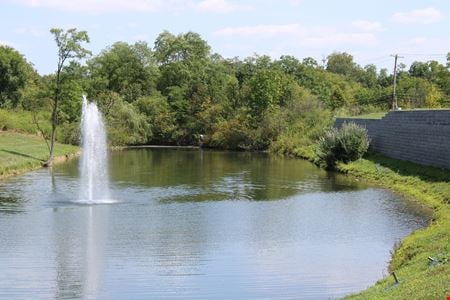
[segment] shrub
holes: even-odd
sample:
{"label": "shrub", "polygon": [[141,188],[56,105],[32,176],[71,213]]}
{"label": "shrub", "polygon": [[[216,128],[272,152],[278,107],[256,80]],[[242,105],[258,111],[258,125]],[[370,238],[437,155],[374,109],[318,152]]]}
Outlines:
{"label": "shrub", "polygon": [[65,144],[78,145],[80,145],[81,134],[80,129],[80,124],[79,122],[75,122],[73,123],[63,123],[60,127],[60,129],[57,135],[57,140]]}
{"label": "shrub", "polygon": [[223,121],[218,123],[216,131],[213,134],[207,146],[223,148],[224,149],[235,149],[246,150],[251,149],[252,140],[250,129],[246,126],[245,122],[243,122],[237,118],[235,118],[228,121]]}
{"label": "shrub", "polygon": [[356,160],[362,157],[367,152],[369,145],[369,140],[366,129],[359,126],[354,123],[346,123],[338,130],[334,128],[329,130],[319,139],[319,143],[317,149],[317,155],[321,162],[325,163],[327,168],[334,168],[337,161],[347,162]]}

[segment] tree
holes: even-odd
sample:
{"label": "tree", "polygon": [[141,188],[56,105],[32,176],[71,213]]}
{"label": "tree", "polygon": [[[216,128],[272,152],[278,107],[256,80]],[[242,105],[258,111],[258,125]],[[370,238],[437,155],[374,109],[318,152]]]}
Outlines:
{"label": "tree", "polygon": [[173,86],[183,87],[187,85],[203,76],[203,73],[210,54],[210,48],[206,41],[201,38],[197,33],[189,32],[184,34],[180,34],[176,36],[164,30],[156,39],[154,48],[156,60],[161,70],[161,75],[158,86],[163,94],[167,95]]}
{"label": "tree", "polygon": [[314,58],[310,57],[307,57],[302,60],[302,64],[308,67],[314,68],[318,68],[318,64],[316,60]]}
{"label": "tree", "polygon": [[345,99],[343,93],[343,91],[338,87],[336,87],[333,91],[329,99],[328,105],[330,109],[334,111],[335,110],[340,107],[342,107],[345,103]]}
{"label": "tree", "polygon": [[364,71],[361,72],[361,76],[359,80],[358,81],[363,85],[368,88],[374,88],[378,86],[377,73],[376,66],[372,64],[371,64],[364,66]]}
{"label": "tree", "polygon": [[274,108],[280,102],[283,90],[283,77],[281,72],[264,69],[258,72],[245,83],[244,90],[244,95],[247,99],[249,108],[251,109],[252,115],[258,122],[263,113],[268,109]]}
{"label": "tree", "polygon": [[378,84],[383,87],[387,87],[391,85],[392,83],[392,76],[389,74],[387,69],[386,68],[382,68],[379,73],[377,80],[378,80]]}
{"label": "tree", "polygon": [[10,47],[1,45],[0,48],[0,106],[9,106],[16,107],[20,101],[22,91],[28,83],[37,77],[37,74],[33,68],[19,52]]}
{"label": "tree", "polygon": [[52,108],[52,115],[51,120],[52,126],[49,156],[47,162],[43,165],[47,166],[51,166],[53,160],[56,137],[56,129],[57,129],[60,106],[60,101],[62,101],[62,85],[63,81],[62,74],[66,63],[75,59],[81,59],[91,54],[91,52],[82,47],[81,43],[85,42],[89,44],[89,37],[86,31],[79,31],[75,28],[72,28],[65,31],[59,28],[54,28],[49,31],[53,34],[58,50],[58,59],[54,85],[53,89]]}
{"label": "tree", "polygon": [[210,100],[211,95],[214,91],[209,89],[209,83],[212,78],[208,70],[212,62],[209,45],[196,33],[191,32],[175,35],[165,31],[158,36],[155,42],[154,54],[161,73],[158,83],[158,88],[164,96],[166,96],[171,109],[175,112],[175,118],[178,128],[174,134],[178,139],[179,144],[193,143],[197,140],[196,136],[202,128],[197,115],[202,108],[203,102]]}
{"label": "tree", "polygon": [[172,136],[176,126],[174,117],[166,98],[161,95],[156,95],[139,98],[133,104],[139,111],[147,117],[147,121],[151,135],[148,136],[149,140],[147,142],[158,144],[169,143],[173,143]]}
{"label": "tree", "polygon": [[352,76],[357,68],[355,63],[353,61],[353,56],[345,52],[341,53],[336,52],[331,54],[327,57],[327,64],[326,69],[327,71],[339,74],[346,76]]}
{"label": "tree", "polygon": [[155,92],[156,88],[156,83],[159,73],[151,50],[145,42],[138,42],[132,45],[122,42],[116,42],[110,47],[102,51],[99,55],[88,62],[96,92],[103,92],[107,90],[115,92],[119,94],[128,102],[133,102],[140,97],[149,95]]}

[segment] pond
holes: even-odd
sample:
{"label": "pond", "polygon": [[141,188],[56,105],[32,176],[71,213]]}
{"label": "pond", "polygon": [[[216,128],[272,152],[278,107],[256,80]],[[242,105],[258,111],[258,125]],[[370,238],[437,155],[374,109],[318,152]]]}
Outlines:
{"label": "pond", "polygon": [[43,169],[0,181],[0,298],[13,299],[33,298],[38,299],[63,298],[104,299],[317,299],[336,298],[365,289],[387,274],[387,267],[394,244],[413,231],[427,225],[429,214],[415,204],[388,191],[364,185],[339,174],[324,172],[306,161],[272,156],[262,153],[228,152],[160,148],[156,149],[133,149],[110,152],[110,193],[114,203],[98,205],[81,205],[77,203],[79,192],[78,159],[56,166],[51,170]]}

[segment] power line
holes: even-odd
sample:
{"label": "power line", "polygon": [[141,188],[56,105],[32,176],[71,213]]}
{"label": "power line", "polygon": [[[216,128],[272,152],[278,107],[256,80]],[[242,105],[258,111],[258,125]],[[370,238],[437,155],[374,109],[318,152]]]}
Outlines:
{"label": "power line", "polygon": [[448,53],[427,53],[429,54],[425,53],[398,53],[398,54],[410,56],[447,56]]}

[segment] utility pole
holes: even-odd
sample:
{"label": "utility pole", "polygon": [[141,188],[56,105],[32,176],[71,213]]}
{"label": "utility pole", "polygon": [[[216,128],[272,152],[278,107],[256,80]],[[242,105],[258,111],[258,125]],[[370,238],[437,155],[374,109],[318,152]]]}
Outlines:
{"label": "utility pole", "polygon": [[394,56],[394,69],[393,88],[393,95],[392,110],[397,110],[398,108],[396,90],[397,66],[397,64],[398,58],[402,58],[404,57],[397,55],[399,54],[391,55],[393,58]]}

